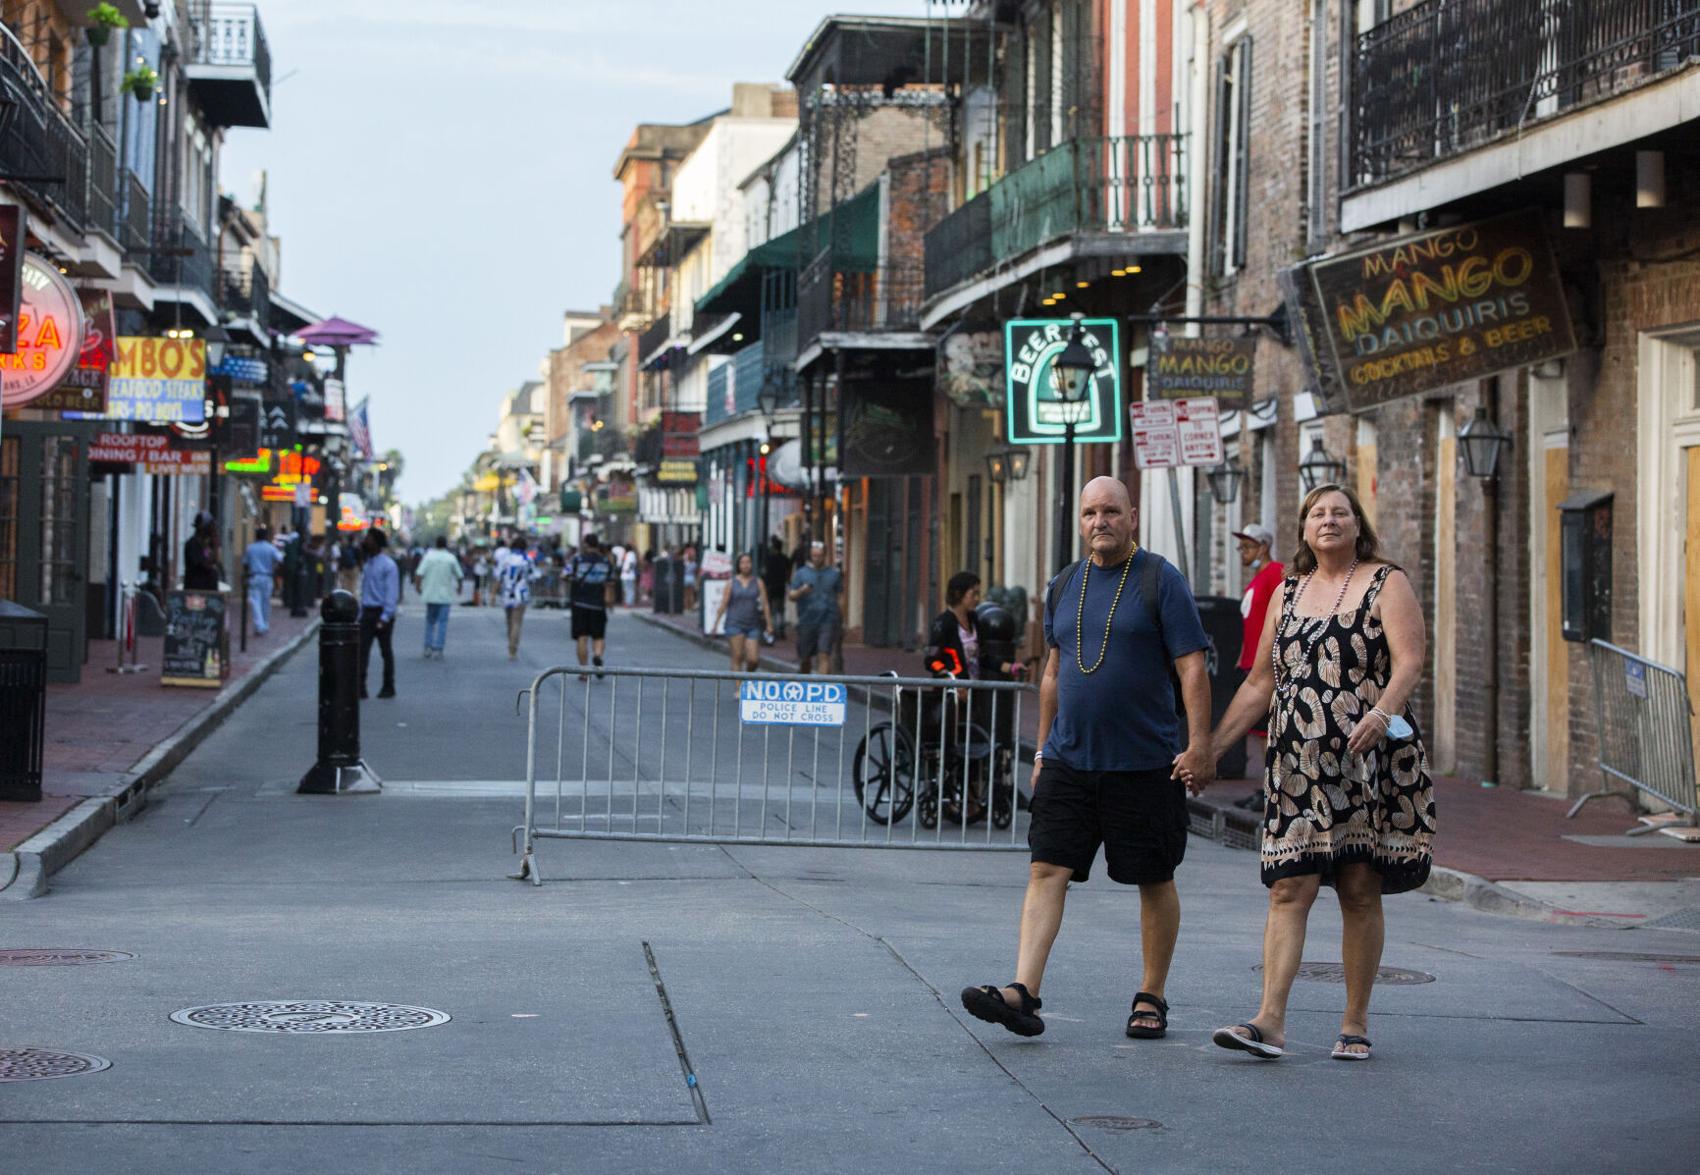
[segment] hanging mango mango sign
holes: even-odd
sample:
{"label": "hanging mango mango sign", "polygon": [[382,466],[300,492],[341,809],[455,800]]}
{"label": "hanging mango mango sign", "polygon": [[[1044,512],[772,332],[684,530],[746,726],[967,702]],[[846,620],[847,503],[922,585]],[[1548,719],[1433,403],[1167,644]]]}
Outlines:
{"label": "hanging mango mango sign", "polygon": [[1334,407],[1355,411],[1569,354],[1577,348],[1559,271],[1538,212],[1531,210],[1432,231],[1309,262],[1282,275],[1290,315],[1298,322],[1301,345],[1324,398]]}
{"label": "hanging mango mango sign", "polygon": [[116,357],[110,369],[107,418],[165,423],[199,424],[205,421],[206,344],[204,339],[122,336],[117,339]]}

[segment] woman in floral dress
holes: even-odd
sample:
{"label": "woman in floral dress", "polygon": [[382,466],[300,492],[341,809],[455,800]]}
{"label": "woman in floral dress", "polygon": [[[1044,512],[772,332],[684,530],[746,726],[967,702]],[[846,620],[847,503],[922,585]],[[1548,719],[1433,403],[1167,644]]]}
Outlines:
{"label": "woman in floral dress", "polygon": [[1346,486],[1324,485],[1308,493],[1299,512],[1302,537],[1277,607],[1270,607],[1256,662],[1212,737],[1216,757],[1241,740],[1254,721],[1267,715],[1269,726],[1261,864],[1263,882],[1269,889],[1261,1008],[1248,1021],[1215,1031],[1215,1043],[1271,1060],[1284,1053],[1286,1005],[1303,950],[1308,914],[1322,884],[1335,887],[1343,916],[1342,952],[1348,1000],[1332,1056],[1341,1060],[1368,1060],[1367,1008],[1385,937],[1380,897],[1417,888],[1428,878],[1435,825],[1432,790],[1423,743],[1407,708],[1425,661],[1424,623],[1413,588],[1402,570],[1380,558],[1377,538],[1355,494]]}

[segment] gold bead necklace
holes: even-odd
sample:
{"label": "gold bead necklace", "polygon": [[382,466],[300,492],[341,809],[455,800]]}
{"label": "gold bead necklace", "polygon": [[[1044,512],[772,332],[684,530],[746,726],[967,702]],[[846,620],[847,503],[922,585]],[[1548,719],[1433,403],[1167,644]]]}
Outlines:
{"label": "gold bead necklace", "polygon": [[1108,648],[1112,622],[1138,546],[1135,542],[1124,563],[1117,589],[1105,621],[1104,640],[1096,660],[1089,669],[1084,663],[1082,651],[1084,642],[1084,604],[1091,561],[1090,556],[1082,562],[1082,580],[1077,611],[1077,641],[1076,656],[1077,666],[1083,675],[1091,675],[1101,666]]}

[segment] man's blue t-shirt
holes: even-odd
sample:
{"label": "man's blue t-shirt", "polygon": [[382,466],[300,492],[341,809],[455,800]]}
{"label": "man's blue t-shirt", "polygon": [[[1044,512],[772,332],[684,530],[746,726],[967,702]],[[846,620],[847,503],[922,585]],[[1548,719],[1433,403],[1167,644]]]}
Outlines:
{"label": "man's blue t-shirt", "polygon": [[813,627],[837,623],[839,619],[838,608],[838,596],[843,588],[843,577],[839,568],[828,566],[816,568],[811,564],[805,564],[794,573],[791,584],[793,590],[807,584],[812,585],[812,590],[795,601],[799,624]]}
{"label": "man's blue t-shirt", "polygon": [[[1045,611],[1046,644],[1056,648],[1059,663],[1057,713],[1041,753],[1044,759],[1080,771],[1145,771],[1168,767],[1183,747],[1170,672],[1174,659],[1205,648],[1208,644],[1189,585],[1174,566],[1164,563],[1158,578],[1158,599],[1163,631],[1153,629],[1151,611],[1140,590],[1147,552],[1136,551],[1114,616],[1102,664],[1089,675],[1081,673],[1080,662],[1091,668],[1105,640],[1105,625],[1124,566],[1087,568],[1090,559],[1077,564],[1057,592],[1055,610]],[[1085,648],[1080,647],[1078,629],[1083,585]]]}
{"label": "man's blue t-shirt", "polygon": [[572,582],[571,593],[571,603],[574,608],[599,611],[606,611],[606,589],[613,575],[613,569],[608,559],[598,554],[581,553],[574,556],[568,568],[568,574]]}

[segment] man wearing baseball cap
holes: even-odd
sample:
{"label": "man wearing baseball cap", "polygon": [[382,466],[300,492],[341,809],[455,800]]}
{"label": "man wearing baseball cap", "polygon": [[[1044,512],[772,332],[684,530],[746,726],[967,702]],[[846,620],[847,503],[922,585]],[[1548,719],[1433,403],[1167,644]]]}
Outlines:
{"label": "man wearing baseball cap", "polygon": [[[1237,664],[1243,675],[1252,668],[1265,621],[1266,613],[1283,580],[1284,566],[1271,557],[1272,532],[1261,524],[1253,523],[1233,533],[1237,540],[1242,566],[1250,577],[1241,604],[1243,623],[1242,646]],[[1266,731],[1259,726],[1253,728],[1248,735],[1248,774],[1258,776],[1265,756]],[[1262,807],[1263,797],[1261,786],[1254,795],[1239,803],[1243,807]]]}

